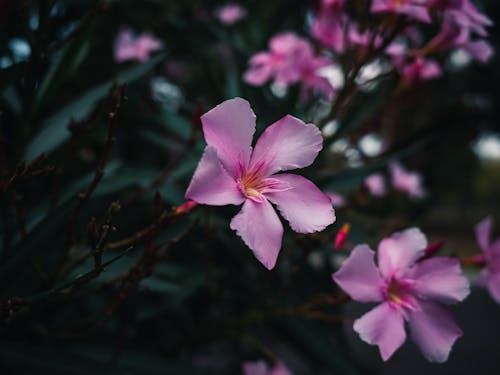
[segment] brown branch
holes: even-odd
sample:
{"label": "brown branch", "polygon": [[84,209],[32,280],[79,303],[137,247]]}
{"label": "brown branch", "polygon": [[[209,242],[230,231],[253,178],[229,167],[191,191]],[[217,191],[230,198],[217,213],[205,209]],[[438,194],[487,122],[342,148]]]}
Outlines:
{"label": "brown branch", "polygon": [[121,88],[115,84],[110,88],[110,93],[112,102],[112,106],[111,110],[108,114],[108,127],[107,138],[105,146],[95,172],[94,177],[84,192],[80,193],[78,197],[78,201],[71,213],[69,218],[66,241],[66,248],[69,252],[74,242],[74,235],[77,219],[80,211],[90,198],[104,175],[104,170],[110,155],[112,147],[115,142],[115,131],[117,123],[118,114],[122,101],[126,99],[125,94],[126,85],[121,86]]}

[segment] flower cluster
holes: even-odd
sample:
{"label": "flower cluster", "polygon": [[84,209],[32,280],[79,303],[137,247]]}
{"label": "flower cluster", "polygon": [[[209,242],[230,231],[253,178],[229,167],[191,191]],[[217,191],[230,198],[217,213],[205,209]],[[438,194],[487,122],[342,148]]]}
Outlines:
{"label": "flower cluster", "polygon": [[[356,53],[357,69],[375,58],[381,58],[401,75],[403,85],[407,86],[441,76],[444,69],[441,62],[444,53],[457,50],[465,51],[478,61],[486,62],[491,58],[493,51],[491,46],[484,38],[488,36],[487,27],[492,25],[492,21],[475,7],[470,0],[372,0],[368,8],[362,9],[358,6],[350,6],[346,0],[321,0],[310,24],[310,36],[321,47],[318,54],[313,53],[312,42],[305,38],[291,33],[285,33],[274,36],[269,43],[269,51],[255,54],[249,61],[249,68],[244,76],[246,82],[255,86],[261,86],[270,80],[286,86],[300,82],[304,91],[312,90],[330,100],[338,88],[333,81],[326,78],[325,67],[335,67],[349,74],[353,66],[340,66],[337,61],[344,61],[341,56],[348,53]],[[376,26],[369,23],[359,23],[357,19],[366,19],[367,12],[382,19]],[[431,24],[439,27],[440,31],[429,38],[423,38],[430,33],[424,28]]]}
{"label": "flower cluster", "polygon": [[332,61],[324,56],[315,55],[312,44],[308,40],[293,33],[289,32],[274,36],[269,43],[269,50],[265,52],[260,52],[256,54],[250,59],[249,68],[244,75],[244,80],[248,83],[255,86],[260,86],[272,80],[275,83],[286,87],[296,83],[301,82],[303,86],[303,98],[308,97],[310,90],[314,93],[320,93],[328,99],[332,99],[334,94],[334,88],[326,78],[319,74],[320,69],[332,65]]}
{"label": "flower cluster", "polygon": [[114,57],[116,62],[122,62],[134,60],[142,62],[147,61],[151,53],[163,48],[163,43],[158,39],[149,33],[143,33],[139,35],[134,34],[132,30],[124,27],[119,33],[114,45]]}

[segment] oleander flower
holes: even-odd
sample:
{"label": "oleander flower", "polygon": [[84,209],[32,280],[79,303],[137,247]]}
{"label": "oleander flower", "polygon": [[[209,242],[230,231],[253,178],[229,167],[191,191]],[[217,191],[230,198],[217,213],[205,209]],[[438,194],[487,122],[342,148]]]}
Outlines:
{"label": "oleander flower", "polygon": [[186,198],[201,204],[218,206],[243,204],[242,210],[232,219],[230,226],[243,240],[262,264],[269,269],[274,268],[281,246],[284,227],[271,203],[275,205],[294,231],[301,233],[310,233],[322,230],[335,221],[335,214],[329,197],[322,192],[310,181],[302,176],[277,172],[306,167],[312,164],[322,147],[322,136],[320,131],[314,124],[306,124],[293,116],[287,115],[268,127],[260,137],[252,150],[252,140],[255,129],[255,116],[248,102],[240,97],[225,101],[200,117],[207,146],[186,192]]}
{"label": "oleander flower", "polygon": [[439,257],[423,259],[427,245],[427,239],[418,228],[411,228],[394,234],[380,242],[377,253],[378,267],[374,263],[375,252],[366,245],[357,245],[339,270],[332,277],[353,300],[361,302],[374,302],[381,303],[354,322],[354,329],[366,343],[378,346],[383,361],[387,361],[406,340],[404,321],[408,322],[412,337],[428,360],[434,362],[446,362],[453,344],[463,333],[450,313],[443,305],[460,302],[466,298],[469,293],[469,284],[461,269],[458,259]]}
{"label": "oleander flower", "polygon": [[129,29],[127,28],[120,30],[114,46],[114,55],[115,61],[120,62],[135,60],[142,62],[148,61],[150,53],[161,49],[163,46],[162,42],[149,33],[143,33],[137,36]]}
{"label": "oleander flower", "polygon": [[460,49],[465,51],[478,61],[485,63],[490,60],[494,52],[491,44],[482,38],[489,36],[486,28],[493,25],[493,22],[485,15],[479,12],[469,0],[463,0],[458,4],[445,10],[442,18],[441,29],[439,33],[429,42],[425,49],[428,53],[442,51],[446,51],[452,49]]}
{"label": "oleander flower", "polygon": [[301,96],[303,100],[308,99],[311,92],[322,95],[329,100],[333,99],[334,89],[329,80],[321,75],[321,69],[332,65],[333,61],[329,58],[315,55],[313,47],[308,40],[290,32],[285,32],[272,37],[269,43],[269,51],[263,52],[259,52],[251,57],[248,70],[244,74],[244,80],[249,84],[255,86],[261,86],[271,80],[280,85],[287,86],[298,83],[302,83],[302,89]]}
{"label": "oleander flower", "polygon": [[434,60],[430,59],[425,59],[421,57],[418,57],[412,62],[404,65],[400,67],[401,74],[404,81],[409,85],[423,81],[437,78],[442,75],[442,70],[438,62]]}
{"label": "oleander flower", "polygon": [[370,194],[377,197],[381,197],[385,195],[386,193],[386,183],[383,174],[379,173],[374,173],[365,178],[364,183],[364,185],[367,189]]}
{"label": "oleander flower", "polygon": [[370,9],[372,13],[393,13],[405,15],[416,20],[427,23],[431,23],[431,17],[428,8],[428,4],[429,0],[372,0],[371,8]]}
{"label": "oleander flower", "polygon": [[234,3],[230,3],[223,6],[217,10],[216,15],[220,22],[225,25],[230,26],[236,23],[242,19],[246,17],[247,13],[246,9],[242,6]]}
{"label": "oleander flower", "polygon": [[401,192],[405,193],[411,198],[423,198],[426,194],[425,190],[423,187],[422,178],[421,174],[415,172],[411,172],[405,169],[399,162],[394,161],[389,164],[389,169],[391,176],[392,184],[395,189]]}
{"label": "oleander flower", "polygon": [[485,267],[480,274],[478,282],[482,286],[488,289],[489,293],[496,302],[500,303],[500,237],[493,242],[491,240],[491,232],[493,221],[491,217],[487,217],[475,226],[476,239],[483,252],[482,261],[484,261]]}
{"label": "oleander flower", "polygon": [[335,51],[340,53],[344,51],[345,47],[345,29],[348,21],[348,17],[344,10],[345,0],[321,0],[319,11],[316,13],[311,25],[311,30],[312,36],[323,44],[334,49]]}
{"label": "oleander flower", "polygon": [[246,375],[293,375],[283,362],[279,361],[270,369],[266,362],[262,361],[251,362],[247,362],[242,365],[243,374]]}

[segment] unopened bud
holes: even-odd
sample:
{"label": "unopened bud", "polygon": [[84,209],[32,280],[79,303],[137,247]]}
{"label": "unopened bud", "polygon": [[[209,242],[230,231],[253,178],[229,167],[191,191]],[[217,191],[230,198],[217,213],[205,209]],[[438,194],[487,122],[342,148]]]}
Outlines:
{"label": "unopened bud", "polygon": [[345,223],[337,233],[336,237],[335,238],[334,247],[336,250],[340,250],[344,244],[347,239],[350,229],[350,225],[349,223]]}

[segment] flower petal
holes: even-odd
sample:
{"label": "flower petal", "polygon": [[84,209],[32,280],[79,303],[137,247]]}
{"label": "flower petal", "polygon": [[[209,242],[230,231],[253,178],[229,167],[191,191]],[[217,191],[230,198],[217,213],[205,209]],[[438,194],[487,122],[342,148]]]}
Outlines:
{"label": "flower petal", "polygon": [[231,229],[235,230],[245,243],[254,253],[256,257],[267,269],[271,270],[275,265],[281,246],[283,231],[283,227],[272,205],[265,199],[260,202],[256,202],[248,198],[244,204],[241,211],[233,218],[230,225]]}
{"label": "flower petal", "polygon": [[243,374],[246,375],[266,375],[268,371],[268,367],[267,365],[264,361],[260,360],[261,361],[251,362],[247,362],[242,365]]}
{"label": "flower petal", "polygon": [[247,167],[251,153],[251,146],[253,135],[255,131],[255,115],[250,106],[249,102],[241,98],[235,98],[223,102],[205,114],[200,118],[203,126],[203,131],[207,144],[213,146],[217,151],[218,156],[225,168],[234,178],[239,177],[242,166]]}
{"label": "flower petal", "polygon": [[464,300],[470,292],[469,283],[462,271],[458,260],[449,258],[440,257],[425,260],[418,263],[412,269],[412,275],[415,279],[414,290],[424,298],[435,300],[444,303],[455,303]]}
{"label": "flower petal", "polygon": [[484,252],[488,251],[490,244],[490,240],[492,225],[492,220],[491,215],[485,218],[475,226],[475,231],[476,239],[479,245]]}
{"label": "flower petal", "polygon": [[490,270],[483,270],[482,274],[483,278],[483,282],[484,284],[487,288],[491,296],[496,302],[500,303],[500,273],[498,272],[494,272]]}
{"label": "flower petal", "polygon": [[281,174],[277,175],[273,175],[273,179],[283,183],[286,186],[291,186],[287,190],[265,193],[265,195],[272,203],[276,204],[283,217],[289,222],[291,227],[295,232],[304,233],[310,233],[323,230],[327,226],[333,223],[336,219],[335,214],[330,198],[320,190],[317,186],[307,179],[299,175],[287,174]]}
{"label": "flower petal", "polygon": [[406,333],[404,327],[404,320],[402,314],[396,309],[390,306],[388,301],[379,305],[354,322],[354,329],[360,336],[362,340],[370,344],[378,346],[382,359],[386,362],[403,343],[406,339]]}
{"label": "flower petal", "polygon": [[251,160],[251,165],[250,170],[257,166],[267,176],[282,170],[287,170],[306,167],[312,164],[322,147],[322,136],[320,130],[313,124],[307,124],[289,114],[268,127],[263,133],[257,142]]}
{"label": "flower petal", "polygon": [[441,363],[447,360],[452,347],[457,338],[463,335],[463,333],[448,310],[436,303],[425,301],[419,301],[420,309],[409,311],[408,318],[412,337],[423,353],[429,361]]}
{"label": "flower petal", "polygon": [[412,228],[399,232],[395,233],[391,236],[382,240],[378,247],[378,262],[379,268],[383,276],[387,279],[391,278],[396,273],[400,274],[406,272],[408,268],[412,266],[424,253],[427,246],[427,241],[425,235],[417,228]]}
{"label": "flower petal", "polygon": [[368,245],[359,245],[354,248],[349,257],[338,271],[332,275],[333,280],[354,300],[361,302],[379,302],[383,300],[383,295],[382,290],[384,283],[374,262],[374,258],[375,252],[370,249]]}
{"label": "flower petal", "polygon": [[238,189],[236,181],[231,177],[223,167],[217,156],[216,150],[211,146],[207,146],[201,159],[195,171],[189,186],[185,194],[186,198],[194,201],[198,203],[219,206],[231,204],[236,205],[243,203],[244,198]]}

